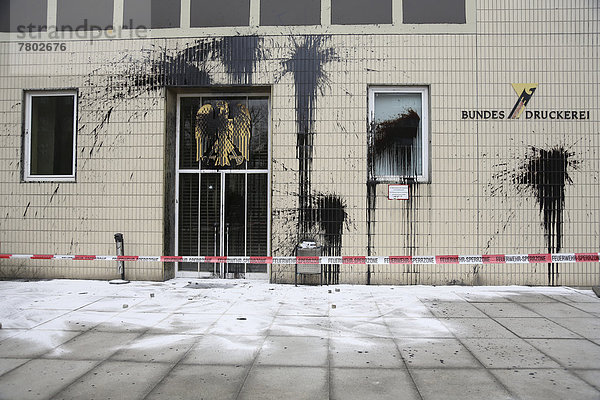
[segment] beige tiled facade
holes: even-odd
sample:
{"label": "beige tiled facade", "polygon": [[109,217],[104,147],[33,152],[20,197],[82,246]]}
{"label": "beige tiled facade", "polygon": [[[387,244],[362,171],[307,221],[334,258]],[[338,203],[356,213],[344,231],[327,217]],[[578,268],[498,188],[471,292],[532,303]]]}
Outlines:
{"label": "beige tiled facade", "polygon": [[[597,252],[600,247],[600,42],[600,13],[597,0],[467,1],[466,25],[395,25],[381,27],[249,28],[240,32],[258,42],[258,56],[250,56],[248,51],[233,55],[252,67],[236,75],[222,57],[190,58],[189,49],[214,45],[241,30],[187,28],[151,30],[146,38],[121,38],[110,40],[54,40],[66,44],[65,52],[20,51],[15,34],[0,34],[0,211],[0,253],[27,254],[115,254],[114,232],[124,233],[126,255],[175,255],[175,158],[177,94],[257,92],[270,94],[271,151],[270,246],[272,256],[291,256],[302,235],[324,241],[324,229],[315,223],[308,231],[299,229],[302,179],[297,155],[298,131],[298,96],[310,93],[297,88],[315,81],[302,75],[320,73],[311,107],[313,148],[307,194],[312,201],[329,194],[340,199],[345,215],[339,255],[365,255],[520,254],[549,252],[548,235],[536,190],[525,183],[522,172],[542,150],[562,149],[567,161],[563,211],[549,229],[559,228],[560,246],[554,241],[551,252]],[[375,196],[368,194],[368,88],[377,86],[425,86],[429,97],[429,180],[424,183],[411,183],[409,201],[387,200],[388,182],[373,185]],[[24,95],[27,90],[77,89],[76,182],[23,182]],[[335,280],[340,283],[403,284],[549,284],[547,264],[521,265],[341,266]],[[116,277],[116,266],[112,262],[1,260],[1,277],[110,279]],[[512,83],[538,83],[526,111],[583,111],[586,119],[506,119],[518,98]],[[598,263],[557,264],[552,284],[584,286],[600,283]],[[127,279],[164,280],[177,274],[175,265],[149,262],[127,263]],[[293,268],[274,264],[269,274],[272,282],[294,282]],[[464,119],[463,111],[503,110],[504,119]],[[196,67],[188,80],[176,76],[164,60]],[[315,51],[308,60],[296,58],[292,69],[290,62],[312,39]]]}

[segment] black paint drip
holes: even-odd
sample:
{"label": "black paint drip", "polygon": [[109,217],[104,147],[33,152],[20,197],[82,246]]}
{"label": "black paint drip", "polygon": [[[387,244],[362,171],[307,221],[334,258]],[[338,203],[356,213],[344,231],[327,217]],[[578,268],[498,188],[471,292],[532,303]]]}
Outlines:
{"label": "black paint drip", "polygon": [[245,84],[249,85],[253,84],[253,75],[257,62],[265,58],[264,52],[262,49],[262,39],[257,36],[236,36],[232,37],[226,37],[222,38],[219,45],[215,49],[216,54],[224,65],[228,74],[230,75],[234,84]]}
{"label": "black paint drip", "polygon": [[314,137],[315,110],[317,95],[329,81],[328,75],[324,70],[324,64],[336,59],[334,48],[324,48],[327,36],[305,36],[299,41],[292,39],[292,53],[289,59],[283,61],[283,72],[292,73],[295,85],[295,91],[297,138],[296,154],[299,162],[299,215],[298,234],[299,238],[305,236],[311,229],[310,215],[312,206],[311,181]]}
{"label": "black paint drip", "polygon": [[[410,109],[405,113],[399,115],[395,118],[376,123],[374,121],[368,128],[367,177],[367,208],[366,212],[367,228],[367,255],[372,256],[373,238],[375,227],[376,197],[377,183],[376,164],[387,163],[387,170],[393,175],[402,176],[405,183],[412,183],[412,189],[416,189],[416,166],[412,164],[416,159],[412,154],[415,141],[417,140],[420,117],[416,111]],[[406,237],[406,244],[408,252],[412,255],[416,246],[415,242],[416,234],[414,229],[416,225],[411,220],[414,213],[409,212],[413,209],[413,199],[412,195],[407,203],[406,221],[410,224]],[[367,285],[371,280],[371,271],[369,266],[367,272]]]}
{"label": "black paint drip", "polygon": [[[562,248],[562,232],[563,212],[565,204],[565,185],[574,183],[567,172],[569,168],[575,168],[578,163],[572,159],[574,154],[561,147],[556,147],[549,150],[532,148],[532,155],[521,168],[522,173],[513,179],[514,183],[523,184],[532,189],[535,195],[542,217],[542,222],[546,235],[548,253],[558,253]],[[552,264],[548,264],[548,277],[550,286],[554,284],[557,271]]]}
{"label": "black paint drip", "polygon": [[[314,210],[315,220],[321,230],[322,240],[322,253],[326,256],[341,256],[343,227],[347,219],[346,207],[342,199],[335,195],[328,194],[318,196],[316,202],[316,209]],[[337,265],[324,265],[324,275],[325,281],[329,284],[335,284],[339,283],[339,277],[340,267],[338,263]]]}

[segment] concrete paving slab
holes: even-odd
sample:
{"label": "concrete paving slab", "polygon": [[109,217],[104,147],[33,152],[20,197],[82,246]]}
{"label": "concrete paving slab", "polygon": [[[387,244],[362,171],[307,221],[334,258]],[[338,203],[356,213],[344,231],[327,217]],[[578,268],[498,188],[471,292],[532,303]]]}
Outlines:
{"label": "concrete paving slab", "polygon": [[380,368],[399,368],[403,367],[403,362],[399,352],[395,343],[392,339],[382,338],[347,338],[342,337],[330,339],[330,362],[332,367]]}
{"label": "concrete paving slab", "polygon": [[274,318],[274,320],[269,331],[269,335],[278,336],[301,336],[324,337],[329,337],[331,326],[330,319],[326,317],[295,316],[279,315]]}
{"label": "concrete paving slab", "polygon": [[109,312],[113,313],[117,312],[121,312],[130,307],[133,307],[138,304],[146,300],[146,298],[136,297],[132,297],[111,296],[107,297],[104,297],[84,307],[80,308],[80,310],[85,311],[94,311]]}
{"label": "concrete paving slab", "polygon": [[100,397],[108,399],[126,399],[130,400],[143,399],[167,374],[172,368],[173,364],[163,363],[143,363],[131,362],[111,361],[104,362],[84,375],[78,378],[69,386],[54,397],[55,400],[90,399]]}
{"label": "concrete paving slab", "polygon": [[286,398],[286,399],[305,400],[324,400],[329,398],[329,393],[328,372],[327,368],[307,367],[289,367],[255,366],[251,370],[239,394],[238,399],[243,400],[270,400]]}
{"label": "concrete paving slab", "polygon": [[584,303],[578,302],[580,303],[572,303],[571,305],[576,308],[591,314],[596,317],[600,316],[600,302],[596,302]]}
{"label": "concrete paving slab", "polygon": [[551,320],[564,327],[572,331],[585,338],[590,339],[600,339],[600,319],[591,317],[589,318],[552,318]]}
{"label": "concrete paving slab", "polygon": [[201,335],[207,332],[208,330],[222,315],[218,314],[181,313],[180,313],[179,311],[176,313],[169,315],[165,318],[149,329],[149,331],[157,333],[187,334],[194,335]]}
{"label": "concrete paving slab", "polygon": [[494,320],[489,318],[445,318],[440,320],[457,338],[505,338],[516,338],[516,335]]}
{"label": "concrete paving slab", "polygon": [[65,310],[50,310],[28,309],[16,311],[2,319],[2,327],[9,329],[29,329],[48,322],[69,312]]}
{"label": "concrete paving slab", "polygon": [[458,294],[461,298],[470,303],[509,303],[512,301],[510,299],[497,291],[487,291],[483,288],[477,288],[477,290],[469,291],[467,288],[467,291]]}
{"label": "concrete paving slab", "polygon": [[79,360],[104,360],[126,345],[140,334],[136,333],[106,332],[92,330],[81,334],[69,341],[57,347],[44,355],[44,358]]}
{"label": "concrete paving slab", "polygon": [[92,329],[113,316],[112,314],[104,312],[88,311],[73,311],[45,323],[39,325],[34,329],[39,330],[53,330],[76,331],[84,332]]}
{"label": "concrete paving slab", "polygon": [[540,315],[533,311],[527,308],[523,305],[510,302],[511,303],[505,303],[496,302],[492,303],[472,303],[472,305],[479,309],[488,316],[492,318],[501,318],[505,317],[522,318],[533,318],[540,317]]}
{"label": "concrete paving slab", "polygon": [[383,318],[366,318],[350,317],[346,318],[342,317],[330,317],[330,322],[331,326],[330,331],[330,337],[391,337],[391,334]]}
{"label": "concrete paving slab", "polygon": [[491,370],[491,373],[495,375],[500,381],[512,393],[519,399],[524,400],[536,400],[540,399],[549,400],[563,400],[567,399],[590,400],[598,400],[600,393],[577,377],[569,372],[561,369],[555,369],[517,370],[511,369],[509,370]]}
{"label": "concrete paving slab", "polygon": [[[70,361],[99,363],[83,376],[66,375],[60,398],[123,398],[178,398],[210,397],[215,398],[367,398],[374,392],[377,398],[451,398],[527,398],[508,391],[505,384],[493,375],[492,371],[564,371],[551,377],[558,385],[569,386],[579,378],[600,396],[600,390],[591,386],[598,381],[600,338],[596,338],[599,316],[594,313],[597,303],[589,290],[562,288],[496,287],[354,286],[306,286],[276,285],[252,281],[195,280],[191,286],[185,279],[165,282],[134,282],[120,287],[97,281],[0,282],[0,298],[7,299],[11,310],[0,309],[0,379],[10,379],[12,372],[26,366],[30,360],[59,366]],[[399,349],[418,351],[419,366],[404,360]],[[441,316],[452,312],[472,317],[436,317],[423,301],[434,306]],[[590,315],[584,318],[563,316],[570,306]],[[7,329],[7,324],[25,322],[31,328]],[[67,309],[68,297],[73,301],[73,310]],[[548,318],[536,313],[544,309]],[[50,375],[61,369],[51,367]],[[46,322],[32,326],[40,318]],[[101,324],[103,330],[89,328]],[[57,310],[63,315],[50,315]],[[591,392],[584,390],[582,398]]]}
{"label": "concrete paving slab", "polygon": [[517,303],[539,303],[543,302],[552,303],[556,302],[556,300],[543,293],[538,293],[534,290],[529,290],[525,291],[524,290],[518,291],[514,290],[510,292],[506,292],[504,295],[510,300]]}
{"label": "concrete paving slab", "polygon": [[240,366],[210,365],[211,366],[199,365],[178,365],[159,383],[144,400],[162,400],[166,399],[173,400],[201,400],[206,399],[235,400],[240,390],[248,371],[248,367]]}
{"label": "concrete paving slab", "polygon": [[335,400],[363,400],[367,399],[388,400],[420,400],[421,398],[407,370],[399,368],[391,369],[378,369],[338,368],[332,368],[330,377],[331,393],[330,399]]}
{"label": "concrete paving slab", "polygon": [[130,311],[128,310],[117,315],[101,323],[94,328],[94,330],[112,332],[135,332],[142,333],[155,326],[167,317],[167,315],[160,313],[155,313]]}
{"label": "concrete paving slab", "polygon": [[197,341],[197,337],[192,335],[153,334],[145,334],[132,340],[111,356],[111,360],[122,361],[149,362],[155,362],[176,363],[183,358]]}
{"label": "concrete paving slab", "polygon": [[596,388],[596,390],[600,391],[600,370],[571,370],[569,371],[578,376],[581,379],[585,381],[590,385]]}
{"label": "concrete paving slab", "polygon": [[387,302],[376,301],[381,315],[390,318],[430,318],[434,317],[430,309],[426,305],[421,302],[416,300],[414,299],[397,299]]}
{"label": "concrete paving slab", "polygon": [[594,293],[590,291],[580,292],[578,289],[566,288],[571,292],[567,294],[560,293],[554,294],[547,294],[547,296],[558,301],[567,303],[573,305],[581,303],[594,303],[600,305],[600,299]]}
{"label": "concrete paving slab", "polygon": [[27,329],[20,329],[2,328],[4,329],[0,329],[0,342],[4,340],[24,333],[28,331]]}
{"label": "concrete paving slab", "polygon": [[441,318],[486,318],[486,315],[483,313],[473,305],[464,301],[448,302],[437,301],[431,302],[429,301],[424,303],[436,317]]}
{"label": "concrete paving slab", "polygon": [[273,336],[269,336],[265,340],[256,360],[256,365],[289,366],[304,366],[327,367],[329,347],[329,342],[327,338],[311,337],[291,337],[285,336],[281,337]]}
{"label": "concrete paving slab", "polygon": [[441,321],[436,318],[391,318],[385,317],[385,322],[389,329],[392,337],[399,338],[405,337],[442,338],[451,338],[455,336]]}
{"label": "concrete paving slab", "polygon": [[69,294],[57,296],[53,296],[49,298],[44,298],[39,301],[37,301],[35,305],[31,307],[40,310],[55,310],[59,311],[61,310],[70,311],[79,309],[90,305],[103,298],[100,296],[90,296],[88,292],[81,292],[81,294]]}
{"label": "concrete paving slab", "polygon": [[50,351],[80,334],[80,332],[56,331],[40,331],[30,330],[21,334],[9,338],[0,342],[0,358],[37,358]]}
{"label": "concrete paving slab", "polygon": [[443,368],[478,368],[480,365],[476,358],[469,352],[461,342],[456,339],[444,339],[440,338],[432,339],[409,338],[395,340],[403,358],[409,368],[428,368],[432,369]]}
{"label": "concrete paving slab", "polygon": [[481,339],[461,339],[463,345],[487,368],[557,368],[561,367],[557,363],[522,339],[489,339],[483,338]]}
{"label": "concrete paving slab", "polygon": [[562,318],[588,318],[593,316],[581,310],[568,304],[562,303],[527,303],[523,305],[529,309],[544,317],[549,318],[559,317]]}
{"label": "concrete paving slab", "polygon": [[446,400],[450,399],[473,400],[489,399],[500,400],[514,400],[513,396],[486,370],[476,369],[411,369],[411,374],[421,395],[424,400]]}
{"label": "concrete paving slab", "polygon": [[47,360],[37,359],[28,362],[0,377],[0,399],[13,400],[48,399],[58,392],[65,388],[71,381],[76,379],[83,375],[93,368],[98,363],[93,361],[55,360]]}
{"label": "concrete paving slab", "polygon": [[599,369],[600,351],[600,346],[590,341],[582,339],[527,339],[528,342],[542,352],[550,357],[562,366],[566,368],[595,369]]}
{"label": "concrete paving slab", "polygon": [[495,320],[515,334],[522,338],[580,338],[580,336],[573,332],[545,318],[498,318]]}
{"label": "concrete paving slab", "polygon": [[299,301],[281,301],[280,307],[278,311],[278,315],[283,316],[317,316],[326,317],[329,315],[329,311],[331,307],[329,301],[322,298],[312,298],[306,297]]}
{"label": "concrete paving slab", "polygon": [[250,316],[245,316],[241,314],[237,314],[233,315],[224,315],[220,318],[207,330],[207,334],[237,336],[249,335],[248,336],[266,335],[274,319],[274,316],[262,316],[258,315]]}
{"label": "concrete paving slab", "polygon": [[0,376],[12,370],[29,361],[30,361],[30,359],[8,358],[0,358]]}
{"label": "concrete paving slab", "polygon": [[254,361],[265,340],[265,336],[228,336],[206,335],[199,338],[198,342],[191,349],[181,363],[186,364],[219,365],[251,365]]}

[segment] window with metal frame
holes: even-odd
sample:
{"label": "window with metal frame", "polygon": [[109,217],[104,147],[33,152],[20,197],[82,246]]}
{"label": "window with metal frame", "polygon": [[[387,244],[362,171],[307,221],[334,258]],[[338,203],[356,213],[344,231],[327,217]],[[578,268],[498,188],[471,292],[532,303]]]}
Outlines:
{"label": "window with metal frame", "polygon": [[25,97],[24,181],[75,181],[76,171],[77,91],[26,92]]}
{"label": "window with metal frame", "polygon": [[369,179],[375,181],[388,182],[429,181],[429,122],[428,87],[405,86],[407,87],[370,87],[369,92],[369,124],[368,147]]}

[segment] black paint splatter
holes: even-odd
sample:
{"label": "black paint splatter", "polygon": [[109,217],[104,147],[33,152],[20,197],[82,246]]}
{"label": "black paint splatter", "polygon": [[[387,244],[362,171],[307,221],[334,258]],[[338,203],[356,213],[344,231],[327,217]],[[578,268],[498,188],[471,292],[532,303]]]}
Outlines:
{"label": "black paint splatter", "polygon": [[242,84],[253,85],[253,74],[255,70],[257,62],[267,57],[262,45],[264,40],[257,36],[235,36],[233,37],[225,37],[221,39],[218,46],[215,46],[215,53],[224,65],[228,74],[230,75],[234,84]]}
{"label": "black paint splatter", "polygon": [[[322,254],[326,256],[341,256],[343,227],[347,220],[346,207],[342,199],[335,195],[329,194],[318,196],[316,201],[315,218],[315,222],[320,227],[322,239]],[[337,263],[336,265],[324,265],[324,273],[325,281],[329,284],[335,284],[339,283],[339,276],[340,268]]]}
{"label": "black paint splatter", "polygon": [[[563,214],[565,206],[565,189],[567,184],[574,183],[569,175],[569,169],[576,169],[580,163],[575,157],[575,153],[569,151],[560,145],[549,149],[543,149],[532,147],[519,166],[513,170],[507,170],[507,164],[498,164],[505,169],[494,175],[495,179],[502,180],[511,184],[519,195],[530,193],[534,196],[538,204],[546,239],[548,253],[558,253],[562,249],[563,223]],[[558,269],[557,265],[548,263],[548,285],[555,285]],[[504,186],[492,187],[490,194],[493,196],[506,194]]]}
{"label": "black paint splatter", "polygon": [[386,168],[394,175],[408,176],[414,175],[416,169],[413,163],[415,159],[412,154],[415,143],[417,139],[420,120],[419,116],[414,110],[410,109],[407,113],[400,115],[396,118],[380,122],[375,125],[372,151],[376,159],[390,164]]}
{"label": "black paint splatter", "polygon": [[[405,113],[399,115],[395,118],[378,122],[372,122],[368,129],[367,178],[367,255],[372,256],[373,238],[375,227],[375,223],[377,179],[376,165],[385,162],[389,164],[385,167],[393,175],[402,177],[402,182],[410,184],[413,192],[406,204],[406,221],[409,225],[406,230],[406,249],[409,255],[413,255],[416,245],[416,233],[415,229],[413,203],[417,190],[416,167],[414,163],[417,159],[412,155],[418,135],[420,117],[416,111],[410,109]],[[367,272],[367,285],[371,280],[371,271],[369,266]]]}
{"label": "black paint splatter", "polygon": [[296,151],[299,162],[299,216],[298,233],[299,239],[310,231],[311,225],[310,217],[312,205],[311,179],[314,137],[315,109],[318,91],[322,91],[324,86],[328,85],[329,81],[328,75],[324,70],[324,65],[336,59],[337,57],[334,49],[325,47],[328,36],[306,36],[299,40],[292,38],[292,52],[290,57],[282,63],[284,72],[293,74],[295,86],[295,104],[297,132],[297,142]]}
{"label": "black paint splatter", "polygon": [[[549,150],[532,148],[531,158],[522,167],[522,174],[515,177],[514,183],[526,185],[534,192],[542,217],[542,222],[546,235],[548,253],[558,253],[562,248],[562,230],[563,212],[565,204],[565,185],[574,183],[568,173],[569,167],[576,167],[577,163],[572,159],[574,154],[561,147],[557,147]],[[548,271],[549,284],[553,285],[555,276],[557,272],[552,264],[548,264]]]}

